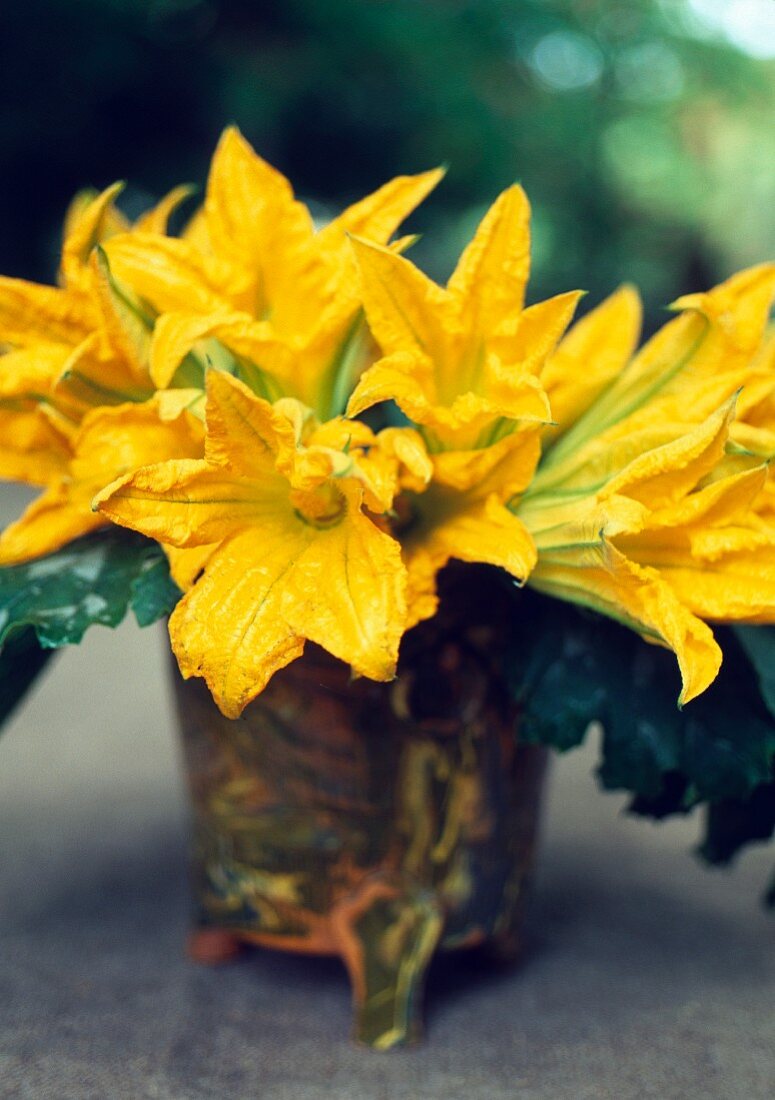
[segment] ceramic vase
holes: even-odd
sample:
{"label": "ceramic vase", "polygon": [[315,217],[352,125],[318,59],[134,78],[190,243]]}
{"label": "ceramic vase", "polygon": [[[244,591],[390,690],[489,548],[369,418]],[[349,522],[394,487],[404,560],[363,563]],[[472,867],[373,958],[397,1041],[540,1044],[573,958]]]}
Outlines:
{"label": "ceramic vase", "polygon": [[379,1050],[418,1040],[424,978],[433,953],[484,944],[506,959],[519,954],[525,901],[533,863],[546,754],[543,748],[519,743],[519,711],[510,696],[504,658],[509,642],[508,608],[499,579],[486,570],[444,584],[440,614],[405,635],[397,679],[387,684],[352,678],[349,668],[316,647],[276,675],[238,721],[222,717],[201,680],[175,680],[193,810],[192,864],[195,910],[189,953],[202,963],[230,958],[245,943],[281,950],[340,956],[349,974],[354,1002],[354,1037]]}

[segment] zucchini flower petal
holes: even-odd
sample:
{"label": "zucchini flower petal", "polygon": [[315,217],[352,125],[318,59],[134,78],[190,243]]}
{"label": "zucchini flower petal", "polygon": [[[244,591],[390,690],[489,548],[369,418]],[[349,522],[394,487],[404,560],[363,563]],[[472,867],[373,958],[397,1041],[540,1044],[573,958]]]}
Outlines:
{"label": "zucchini flower petal", "polygon": [[[539,558],[528,583],[560,598],[589,606],[631,625],[646,638],[675,650],[683,681],[680,703],[704,691],[716,675],[721,656],[706,622],[775,623],[775,526],[770,474],[765,463],[775,432],[771,409],[773,350],[764,335],[775,286],[775,265],[762,265],[737,275],[706,294],[686,296],[675,304],[686,312],[669,323],[627,362],[640,317],[636,298],[625,287],[571,330],[540,376],[557,411],[557,427],[546,433],[544,454],[533,482],[511,505],[535,540]],[[749,423],[734,421],[741,386],[740,407]]]}
{"label": "zucchini flower petal", "polygon": [[53,552],[68,542],[105,524],[105,518],[92,510],[91,500],[99,490],[128,471],[171,456],[191,456],[202,453],[202,424],[185,411],[175,419],[161,419],[157,398],[145,403],[94,409],[87,414],[71,442],[69,460],[57,479],[28,507],[19,520],[5,528],[0,536],[0,565],[12,564]]}
{"label": "zucchini flower petal", "polygon": [[228,374],[214,370],[208,374],[205,459],[160,462],[121,478],[98,495],[94,504],[104,516],[176,548],[202,548],[201,575],[179,603],[170,621],[170,638],[184,676],[204,676],[223,714],[236,718],[277,670],[301,654],[306,640],[312,640],[351,665],[355,672],[381,681],[393,678],[406,616],[406,577],[398,543],[363,512],[364,487],[351,457],[341,469],[336,452],[326,445],[304,443],[305,419],[296,402],[271,405]]}
{"label": "zucchini flower petal", "polygon": [[383,244],[442,177],[440,170],[395,179],[317,231],[307,207],[295,198],[288,180],[256,154],[234,127],[226,130],[213,157],[204,207],[181,240],[167,240],[136,232],[114,237],[106,244],[111,265],[120,280],[161,316],[151,352],[151,372],[158,386],[169,384],[184,357],[191,351],[220,361],[259,395],[273,401],[282,395],[298,398],[324,420],[343,411],[349,392],[370,358],[371,350],[360,313],[355,264],[346,234],[355,232]]}
{"label": "zucchini flower petal", "polygon": [[502,194],[485,217],[445,289],[437,286],[408,261],[394,252],[354,238],[353,243],[362,276],[362,292],[368,323],[385,356],[362,376],[347,407],[352,416],[381,401],[394,399],[406,415],[420,426],[432,452],[484,448],[523,421],[548,422],[552,415],[538,376],[570,320],[580,294],[574,292],[522,309],[529,264],[529,209],[522,189],[514,186]]}
{"label": "zucchini flower petal", "polygon": [[536,563],[535,544],[524,522],[507,508],[508,501],[528,486],[539,457],[537,432],[528,430],[510,435],[487,449],[469,452],[444,452],[431,456],[434,478],[424,492],[408,495],[409,509],[408,525],[401,532],[402,547],[409,578],[407,628],[433,615],[437,608],[436,575],[452,559],[474,563],[490,564],[504,569],[520,583],[524,583]]}

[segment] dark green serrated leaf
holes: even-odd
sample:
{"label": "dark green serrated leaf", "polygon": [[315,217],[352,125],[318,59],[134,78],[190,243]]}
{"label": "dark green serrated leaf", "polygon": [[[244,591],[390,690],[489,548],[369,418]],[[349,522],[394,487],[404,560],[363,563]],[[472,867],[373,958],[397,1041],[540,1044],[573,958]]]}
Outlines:
{"label": "dark green serrated leaf", "polygon": [[[515,602],[515,616],[521,617],[510,662],[514,694],[522,706],[522,738],[564,751],[580,743],[590,723],[598,720],[603,725],[602,758],[598,776],[606,788],[631,792],[635,812],[656,814],[683,813],[699,802],[727,798],[746,798],[756,787],[768,781],[775,748],[775,726],[761,693],[773,631],[755,627],[767,637],[754,637],[745,649],[731,629],[717,631],[725,655],[720,677],[705,694],[679,711],[676,701],[680,685],[674,654],[643,642],[636,634],[599,616],[529,593],[520,593]],[[759,661],[758,677],[748,657],[748,650],[755,646]]]}
{"label": "dark green serrated leaf", "polygon": [[705,834],[698,853],[709,863],[720,865],[729,863],[743,847],[752,842],[769,840],[775,832],[775,781],[756,788],[747,799],[727,799],[708,805],[705,817]]}
{"label": "dark green serrated leaf", "polygon": [[762,697],[771,715],[775,716],[775,628],[764,626],[738,626],[731,629],[756,672],[758,677]]}
{"label": "dark green serrated leaf", "polygon": [[737,641],[736,632],[728,628],[717,628],[716,635],[725,655],[719,675],[707,692],[684,709],[685,726],[682,770],[695,782],[700,798],[715,801],[728,798],[746,798],[760,785],[769,782],[775,749],[775,724],[761,692],[761,682],[744,649]]}
{"label": "dark green serrated leaf", "polygon": [[617,649],[628,670],[628,684],[614,682],[609,675],[601,779],[606,788],[628,790],[648,801],[661,805],[667,777],[677,773],[685,778],[685,787],[677,813],[699,801],[745,796],[770,776],[770,761],[775,750],[775,726],[763,702],[756,676],[731,631],[720,629],[717,634],[725,656],[718,678],[704,694],[679,711],[675,703],[678,685],[674,658],[670,652],[643,645],[637,637],[617,639]]}
{"label": "dark green serrated leaf", "polygon": [[0,650],[0,726],[8,718],[48,662],[53,651],[41,647],[37,640],[34,630],[28,628],[20,631],[12,636]]}
{"label": "dark green serrated leaf", "polygon": [[630,792],[629,812],[658,819],[706,806],[708,829],[701,853],[710,862],[730,860],[743,845],[772,836],[775,797],[773,779],[775,760],[775,630],[765,627],[715,628],[725,658],[719,675],[708,691],[680,710],[676,704],[681,682],[673,653],[647,644],[630,629],[585,610],[524,590],[513,595],[514,636],[506,658],[513,694],[521,708],[520,739],[565,751],[581,743],[591,723],[599,721],[603,730],[599,778],[604,788]]}
{"label": "dark green serrated leaf", "polygon": [[162,553],[157,555],[148,555],[144,557],[138,576],[132,580],[130,605],[140,628],[148,626],[169,614],[181,596],[181,592],[170,576],[167,558]]}
{"label": "dark green serrated leaf", "polygon": [[605,692],[598,665],[598,652],[589,635],[597,624],[585,619],[573,609],[528,592],[517,595],[514,614],[520,617],[515,632],[512,651],[507,657],[512,679],[512,690],[522,709],[520,736],[524,742],[546,744],[564,753],[582,743],[590,723],[600,718],[605,706]]}
{"label": "dark green serrated leaf", "polygon": [[597,774],[606,789],[625,790],[650,799],[662,795],[665,775],[681,770],[681,740],[682,714],[676,703],[680,683],[673,661],[663,662],[664,653],[643,643],[636,635],[625,636],[625,628],[612,624],[605,632],[605,661],[606,707],[601,719],[603,724],[602,761]]}
{"label": "dark green serrated leaf", "polygon": [[547,744],[563,752],[580,744],[592,721],[603,724],[603,758],[599,775],[605,786],[655,798],[661,793],[664,775],[679,768],[681,714],[675,705],[680,683],[675,668],[668,663],[666,669],[658,659],[664,655],[650,647],[630,631],[596,614],[531,593],[522,593],[515,607],[515,615],[521,615],[522,627],[518,628],[514,652],[528,655],[511,661],[514,692],[523,709],[521,737],[528,742]]}
{"label": "dark green serrated leaf", "polygon": [[696,789],[679,771],[668,771],[662,777],[662,784],[659,793],[654,796],[636,794],[627,807],[627,812],[634,815],[660,820],[672,815],[690,813],[696,807],[698,800]]}
{"label": "dark green serrated leaf", "polygon": [[[756,788],[747,799],[727,799],[708,805],[705,812],[704,837],[698,849],[698,855],[708,863],[715,866],[726,865],[736,858],[740,851],[752,843],[764,843],[770,840],[775,832],[775,776],[773,781]],[[775,907],[775,878],[763,895],[764,906]]]}
{"label": "dark green serrated leaf", "polygon": [[50,648],[79,643],[89,626],[96,624],[115,627],[132,607],[140,625],[146,625],[170,612],[180,594],[170,579],[165,555],[157,544],[137,534],[116,528],[109,528],[75,541],[54,554],[25,563],[0,569],[0,646],[20,630],[31,627],[42,647]]}

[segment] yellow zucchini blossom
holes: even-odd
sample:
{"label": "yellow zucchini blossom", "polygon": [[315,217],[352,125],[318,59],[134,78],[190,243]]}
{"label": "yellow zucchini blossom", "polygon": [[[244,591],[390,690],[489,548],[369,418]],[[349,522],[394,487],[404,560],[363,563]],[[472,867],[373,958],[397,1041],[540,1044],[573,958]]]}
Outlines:
{"label": "yellow zucchini blossom", "polygon": [[539,429],[552,415],[539,375],[571,318],[579,293],[568,293],[524,309],[524,298],[529,270],[529,205],[522,189],[516,185],[503,193],[488,211],[445,288],[439,287],[398,254],[361,240],[353,240],[361,272],[363,298],[369,326],[385,355],[359,380],[347,408],[351,417],[382,401],[394,401],[419,430],[430,452],[433,477],[423,494],[408,493],[401,539],[409,577],[409,626],[433,615],[437,608],[436,575],[451,559],[500,565],[521,582],[528,576],[536,561],[535,547],[524,525],[507,507],[509,500],[528,486],[539,457]]}
{"label": "yellow zucchini blossom", "polygon": [[[47,483],[50,461],[59,469],[58,457],[49,458],[47,442],[52,422],[57,437],[71,430],[90,407],[146,399],[153,391],[146,360],[140,352],[140,323],[129,302],[118,292],[103,254],[94,250],[112,235],[131,229],[113,203],[122,186],[118,183],[98,195],[85,192],[75,198],[66,217],[58,287],[0,276],[0,381],[0,428],[13,423],[13,430],[0,430],[0,475],[34,483]],[[132,232],[163,235],[169,214],[186,192],[179,187],[135,223]]]}
{"label": "yellow zucchini blossom", "polygon": [[639,303],[633,291],[624,287],[573,328],[541,376],[559,422],[547,432],[544,455],[532,484],[512,505],[535,541],[539,558],[528,583],[547,593],[591,607],[632,626],[646,638],[675,650],[683,680],[682,703],[704,691],[717,674],[722,656],[707,621],[775,622],[775,531],[756,512],[767,478],[767,467],[757,456],[730,454],[736,399],[761,355],[762,339],[775,287],[775,266],[762,266],[740,274],[706,294],[688,296],[675,304],[683,311],[630,358],[639,323]]}
{"label": "yellow zucchini blossom", "polygon": [[94,495],[107,484],[128,471],[167,458],[193,458],[201,455],[203,433],[201,421],[181,407],[166,410],[164,396],[160,394],[146,402],[98,408],[88,412],[71,438],[62,442],[68,458],[60,473],[29,506],[19,520],[5,528],[0,535],[0,565],[13,564],[54,552],[73,539],[87,534],[105,524],[105,518],[93,512],[91,505]]}
{"label": "yellow zucchini blossom", "polygon": [[[167,456],[200,454],[202,431],[185,411],[192,399],[190,392],[175,399],[156,399],[148,370],[147,350],[152,322],[143,318],[130,296],[116,286],[100,246],[114,233],[131,231],[113,203],[122,185],[115,185],[96,196],[88,192],[77,197],[66,217],[58,287],[0,277],[0,375],[0,476],[44,486],[44,493],[0,537],[0,564],[11,564],[54,551],[106,522],[89,508],[94,492],[126,470]],[[170,212],[187,192],[179,187],[138,220],[132,230],[162,238]]]}
{"label": "yellow zucchini blossom", "polygon": [[549,405],[538,374],[570,321],[581,293],[571,291],[524,309],[524,296],[529,270],[529,203],[520,186],[514,186],[503,193],[486,214],[445,288],[440,287],[397,253],[360,240],[353,240],[361,272],[363,300],[369,325],[384,355],[359,381],[349,401],[348,412],[352,417],[383,401],[394,401],[420,428],[430,451],[469,451],[487,447],[514,430],[520,421],[545,422],[552,418]]}
{"label": "yellow zucchini blossom", "polygon": [[114,237],[106,246],[112,269],[158,316],[150,356],[152,377],[160,389],[169,385],[186,355],[194,349],[200,361],[224,368],[241,378],[256,392],[272,401],[284,395],[297,398],[323,419],[342,411],[354,380],[370,359],[371,343],[361,315],[355,266],[346,235],[355,233],[383,244],[441,178],[441,170],[396,178],[318,230],[307,207],[296,199],[286,178],[257,155],[235,128],[226,129],[213,158],[203,207],[182,239],[163,241],[140,232]]}
{"label": "yellow zucchini blossom", "polygon": [[441,178],[438,170],[394,179],[320,229],[284,179],[231,127],[223,135],[211,163],[205,201],[178,239],[167,236],[167,219],[188,191],[179,187],[131,226],[115,208],[120,185],[78,197],[66,218],[59,287],[0,277],[0,475],[41,485],[43,494],[0,537],[0,567],[45,555],[111,521],[161,542],[183,595],[172,615],[169,634],[184,677],[203,676],[223,714],[233,718],[311,641],[375,681],[394,677],[402,633],[437,612],[437,575],[451,559],[494,565],[547,594],[600,611],[677,654],[684,703],[704,691],[717,675],[722,656],[709,623],[775,623],[775,334],[765,334],[775,289],[775,265],[760,265],[673,304],[678,314],[637,351],[642,313],[636,290],[626,285],[567,331],[580,294],[574,291],[525,307],[530,256],[529,203],[518,185],[507,189],[488,210],[445,286],[436,285],[401,254],[410,240],[390,238]]}
{"label": "yellow zucchini blossom", "polygon": [[731,429],[734,453],[729,458],[729,463],[744,467],[757,460],[769,462],[769,473],[762,491],[753,504],[756,514],[766,523],[775,527],[775,468],[771,465],[775,455],[775,327],[771,327],[753,363],[738,402],[736,419]]}
{"label": "yellow zucchini blossom", "polygon": [[112,202],[115,195],[115,187],[97,197],[81,196],[74,201],[66,219],[60,273],[60,286],[53,287],[7,277],[0,277],[0,353],[0,476],[42,485],[58,475],[67,460],[67,439],[88,405],[64,383],[65,370],[78,349],[91,338],[99,324],[97,304],[88,292],[88,255],[92,246],[111,230],[115,214]]}
{"label": "yellow zucchini blossom", "polygon": [[211,370],[207,380],[205,459],[176,460],[145,467],[109,486],[95,498],[95,506],[108,518],[178,548],[209,547],[200,578],[177,605],[170,622],[171,642],[184,677],[203,676],[223,713],[235,718],[263,688],[273,673],[300,655],[308,638],[350,665],[356,673],[378,680],[392,679],[405,620],[405,574],[398,543],[364,512],[364,497],[370,494],[368,479],[358,468],[355,450],[333,449],[330,427],[316,438],[316,426],[297,402],[287,398],[273,406],[228,374]]}
{"label": "yellow zucchini blossom", "polygon": [[528,577],[536,562],[535,544],[522,520],[507,507],[508,502],[529,485],[539,457],[538,433],[533,429],[511,435],[488,448],[477,452],[444,452],[430,455],[432,478],[421,494],[411,491],[404,494],[405,526],[400,535],[408,576],[408,628],[434,615],[437,609],[436,576],[451,559],[473,563],[485,563],[503,568],[521,583]]}

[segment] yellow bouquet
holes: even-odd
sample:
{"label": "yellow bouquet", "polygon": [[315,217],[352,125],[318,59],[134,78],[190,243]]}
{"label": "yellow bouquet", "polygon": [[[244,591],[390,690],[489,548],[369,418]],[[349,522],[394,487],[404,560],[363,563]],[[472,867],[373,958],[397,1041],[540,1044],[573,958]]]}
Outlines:
{"label": "yellow bouquet", "polygon": [[[395,234],[441,179],[442,171],[399,177],[320,227],[284,177],[259,157],[235,129],[226,130],[213,158],[203,205],[174,237],[167,223],[190,191],[179,187],[131,225],[116,205],[121,186],[77,196],[66,218],[58,287],[0,278],[0,476],[41,486],[41,495],[0,536],[0,718],[11,709],[53,648],[77,641],[91,623],[116,624],[131,606],[142,626],[169,613],[170,640],[183,678],[202,677],[223,716],[232,720],[271,688],[271,679],[315,642],[364,681],[393,682],[410,633],[439,617],[443,571],[485,566],[505,580],[497,613],[509,621],[509,635],[478,634],[476,642],[507,682],[519,720],[519,745],[575,746],[595,719],[604,725],[602,781],[633,793],[633,810],[658,816],[708,805],[707,857],[719,863],[775,827],[775,585],[775,339],[767,327],[775,291],[775,264],[762,264],[673,303],[674,316],[639,348],[641,309],[636,289],[625,285],[573,324],[579,290],[526,305],[530,257],[530,204],[519,185],[505,190],[488,210],[445,287],[430,280],[408,258],[414,238]],[[460,706],[465,731],[454,759],[443,746],[447,726],[415,721],[416,747],[388,766],[397,783],[388,852],[402,850],[402,867],[353,877],[366,826],[354,810],[346,819],[331,904],[320,908],[319,881],[306,894],[294,869],[257,879],[245,862],[208,872],[211,910],[243,937],[269,943],[281,928],[297,948],[339,951],[348,963],[363,1013],[361,1038],[386,1047],[409,1035],[409,973],[420,974],[446,924],[452,942],[471,942],[505,926],[499,909],[485,929],[463,904],[486,863],[475,852],[494,820],[472,778],[517,766],[500,739],[497,760],[473,765],[483,727]],[[211,801],[240,798],[239,829],[250,819],[264,840],[276,807],[257,778],[241,779]],[[432,773],[447,793],[438,797],[439,835],[416,799]],[[330,730],[344,728],[335,690],[320,711]],[[401,688],[384,723],[414,720]],[[287,835],[272,832],[270,866],[285,866]],[[287,718],[305,689],[300,679],[276,704]],[[330,828],[334,803],[315,810],[316,838]],[[393,954],[398,961],[387,997],[378,977]],[[360,931],[365,910],[384,936]],[[378,697],[361,691],[359,706],[379,708]],[[293,738],[286,746],[289,771],[298,766]],[[461,658],[452,653],[443,672],[454,676]]]}
{"label": "yellow bouquet", "polygon": [[205,202],[178,238],[166,235],[167,219],[188,192],[179,188],[131,226],[114,206],[119,187],[77,199],[68,215],[58,288],[6,278],[0,282],[0,474],[42,485],[42,495],[0,538],[1,565],[37,559],[112,521],[161,542],[183,596],[173,612],[169,634],[184,676],[204,676],[222,712],[234,718],[311,639],[372,680],[390,680],[404,631],[436,613],[436,574],[452,559],[497,565],[523,584],[616,618],[677,654],[686,703],[712,684],[723,658],[708,622],[771,623],[775,618],[775,531],[768,461],[775,447],[775,341],[765,333],[775,286],[775,265],[763,265],[674,304],[677,316],[637,351],[640,315],[638,294],[626,285],[568,330],[580,294],[576,290],[527,307],[530,205],[518,185],[504,192],[486,214],[445,288],[434,284],[405,257],[412,238],[391,239],[403,220],[440,180],[440,171],[395,179],[320,229],[284,179],[229,128],[213,157]]}

